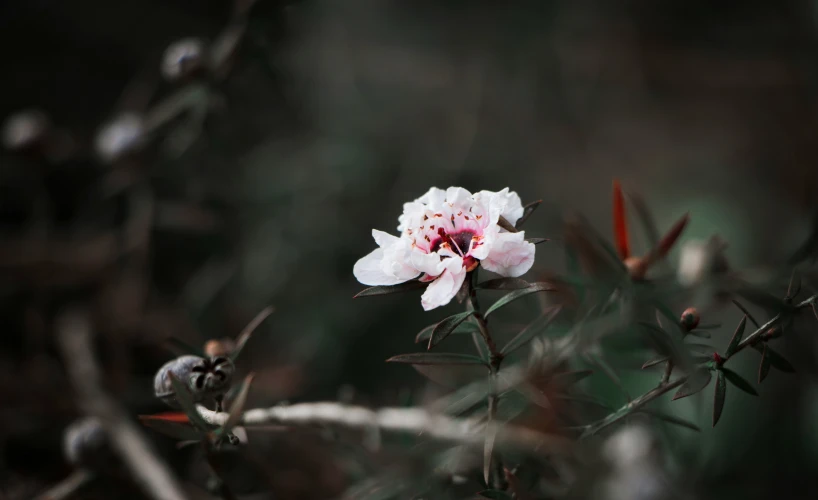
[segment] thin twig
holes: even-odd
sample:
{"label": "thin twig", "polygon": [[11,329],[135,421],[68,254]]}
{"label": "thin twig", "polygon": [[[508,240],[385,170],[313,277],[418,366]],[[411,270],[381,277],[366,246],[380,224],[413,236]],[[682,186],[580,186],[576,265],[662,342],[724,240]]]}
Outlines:
{"label": "thin twig", "polygon": [[93,478],[93,473],[84,469],[78,469],[64,479],[35,498],[34,500],[62,500],[68,498],[89,481]]}
{"label": "thin twig", "polygon": [[[318,402],[276,406],[264,409],[253,409],[245,411],[238,425],[248,428],[276,425],[296,426],[333,425],[355,429],[369,430],[374,428],[385,431],[417,434],[440,440],[471,444],[483,444],[482,431],[494,431],[497,435],[497,444],[511,448],[524,449],[561,454],[570,453],[573,447],[570,441],[560,436],[544,434],[521,426],[480,423],[480,419],[459,419],[430,412],[421,408],[383,408],[375,410],[364,407],[331,402]],[[228,417],[227,413],[210,410],[202,406],[198,406],[199,413],[205,421],[214,426],[222,426]]]}
{"label": "thin twig", "polygon": [[88,414],[99,418],[115,449],[136,478],[137,482],[148,496],[156,500],[183,500],[187,498],[180,484],[172,475],[164,462],[156,455],[138,427],[129,420],[126,414],[102,388],[101,376],[91,348],[91,327],[85,312],[78,310],[61,313],[57,323],[59,343],[70,379],[82,407]]}

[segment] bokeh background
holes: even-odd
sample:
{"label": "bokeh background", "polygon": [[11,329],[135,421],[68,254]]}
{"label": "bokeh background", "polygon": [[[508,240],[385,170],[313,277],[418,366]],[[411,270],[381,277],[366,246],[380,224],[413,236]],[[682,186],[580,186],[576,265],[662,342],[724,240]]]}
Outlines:
{"label": "bokeh background", "polygon": [[[0,150],[0,325],[0,496],[26,499],[68,473],[60,451],[62,429],[79,414],[52,335],[53,313],[69,299],[88,302],[98,324],[97,348],[110,388],[134,415],[164,410],[152,396],[152,373],[171,356],[161,341],[171,334],[193,344],[235,334],[264,306],[274,304],[277,312],[260,328],[239,367],[259,374],[250,397],[253,405],[340,398],[372,406],[414,404],[422,398],[425,380],[408,366],[383,363],[390,355],[417,350],[413,334],[455,309],[423,313],[416,295],[352,300],[361,287],[352,277],[353,262],[372,249],[371,228],[394,231],[402,205],[434,186],[516,190],[525,201],[545,200],[525,229],[534,236],[555,236],[560,211],[579,210],[607,237],[610,233],[610,193],[612,178],[646,197],[662,227],[689,211],[692,221],[683,238],[725,237],[731,262],[738,267],[777,263],[806,236],[818,184],[818,3],[811,1],[599,1],[257,0],[228,77],[206,87],[207,117],[189,148],[178,153],[151,147],[125,162],[104,162],[93,154],[94,136],[122,108],[125,88],[148,81],[148,109],[189,85],[162,81],[159,64],[168,45],[187,36],[215,40],[230,22],[233,3],[227,0],[5,1],[0,6],[0,119],[29,108],[41,109],[70,140],[66,155],[47,158]],[[709,429],[709,397],[675,403],[672,411],[702,424],[703,432],[663,430],[668,457],[698,498],[764,498],[818,487],[818,392],[815,385],[818,326],[805,322],[797,335],[780,340],[780,347],[800,372],[795,376],[773,373],[756,400],[742,394],[729,402],[719,429]],[[345,489],[344,476],[320,457],[324,446],[318,437],[275,436],[267,439],[266,480],[293,498],[327,498]],[[182,476],[191,458],[161,436],[152,437]],[[562,269],[561,251],[541,244],[535,272]],[[622,361],[622,378],[635,394],[656,382]],[[138,193],[150,193],[154,211],[146,223],[137,202]],[[739,369],[754,379],[757,353],[743,353]],[[620,405],[621,396],[593,377],[591,388]],[[106,498],[119,486],[102,484],[86,494]],[[717,320],[733,326],[740,315],[727,309]],[[38,259],[43,246],[64,258]],[[84,246],[95,237],[114,239],[116,243]],[[714,342],[723,348],[731,327]]]}

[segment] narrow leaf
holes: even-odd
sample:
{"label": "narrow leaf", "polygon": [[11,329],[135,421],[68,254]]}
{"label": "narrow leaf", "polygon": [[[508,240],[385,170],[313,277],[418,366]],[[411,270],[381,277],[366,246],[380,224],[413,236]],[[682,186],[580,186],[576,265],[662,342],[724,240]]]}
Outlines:
{"label": "narrow leaf", "polygon": [[504,491],[491,489],[487,489],[479,492],[478,494],[483,497],[488,499],[495,500],[513,500],[514,498],[512,495]]}
{"label": "narrow leaf", "polygon": [[613,216],[613,222],[614,240],[619,259],[624,260],[630,257],[630,246],[627,228],[627,223],[626,219],[624,198],[620,184],[618,180],[613,180],[613,206],[612,210]]}
{"label": "narrow leaf", "polygon": [[394,356],[386,360],[386,362],[420,365],[487,365],[482,359],[476,356],[456,353],[427,353],[413,353]]}
{"label": "narrow leaf", "polygon": [[[460,324],[452,331],[451,335],[459,335],[475,333],[479,333],[479,328],[475,323],[465,321]],[[415,336],[415,343],[419,343],[422,341],[428,341],[431,337],[432,333],[437,325],[437,322],[424,328]]]}
{"label": "narrow leaf", "polygon": [[532,284],[520,278],[498,278],[496,279],[491,279],[477,284],[475,287],[479,289],[494,290],[515,290],[527,288]]}
{"label": "narrow leaf", "polygon": [[696,431],[701,431],[701,429],[695,424],[684,419],[659,412],[655,410],[647,409],[641,409],[637,412],[646,414],[663,421],[669,423],[690,429]]}
{"label": "narrow leaf", "polygon": [[475,313],[473,311],[462,312],[448,317],[436,324],[429,339],[427,349],[431,350],[435,346],[451,334],[457,326],[458,326]]}
{"label": "narrow leaf", "polygon": [[746,307],[736,300],[734,298],[732,301],[747,317],[758,329],[761,326],[747,309]]}
{"label": "narrow leaf", "polygon": [[795,297],[800,293],[801,287],[801,280],[795,269],[793,269],[787,292],[787,297],[791,299]]}
{"label": "narrow leaf", "polygon": [[182,440],[190,440],[201,441],[204,436],[202,432],[199,431],[191,425],[161,418],[157,418],[153,415],[140,415],[138,418],[142,424],[160,433],[175,439]]}
{"label": "narrow leaf", "polygon": [[712,336],[710,332],[704,330],[698,329],[687,332],[689,333],[687,334],[692,336],[706,339],[710,339]]}
{"label": "narrow leaf", "polygon": [[537,245],[546,242],[551,241],[551,239],[549,238],[538,238],[534,237],[536,238],[527,238],[524,240],[535,245]]}
{"label": "narrow leaf", "polygon": [[743,334],[745,330],[747,319],[746,314],[741,320],[735,331],[733,336],[729,344],[725,353],[727,357],[731,356],[736,350],[738,346],[742,339]]}
{"label": "narrow leaf", "polygon": [[537,282],[531,284],[528,288],[512,291],[499,299],[491,305],[483,316],[488,317],[491,313],[520,298],[534,293],[546,291],[554,291],[554,289],[550,283],[541,282]]}
{"label": "narrow leaf", "polygon": [[710,382],[712,375],[710,371],[702,368],[703,369],[698,369],[692,373],[688,379],[679,389],[672,398],[673,401],[696,394],[705,388]]}
{"label": "narrow leaf", "polygon": [[631,191],[625,193],[628,200],[635,211],[645,233],[647,242],[651,248],[658,246],[660,235],[655,220],[643,198],[639,195]]}
{"label": "narrow leaf", "polygon": [[596,355],[588,353],[586,357],[592,364],[599,368],[602,373],[617,386],[617,387],[630,402],[631,399],[630,394],[629,394],[617,373],[605,360],[601,355]]}
{"label": "narrow leaf", "polygon": [[[764,357],[768,358],[770,365],[783,372],[790,373],[795,373],[796,371],[794,367],[790,364],[791,363],[765,343],[763,349]],[[759,345],[754,346],[757,350],[761,351],[763,350]]]}
{"label": "narrow leaf", "polygon": [[517,222],[515,226],[519,229],[526,221],[530,216],[539,206],[543,200],[539,200],[526,204],[523,208],[523,214]]}
{"label": "narrow leaf", "polygon": [[759,368],[758,376],[758,380],[759,384],[766,378],[769,372],[771,365],[770,359],[768,355],[768,347],[766,345],[762,348],[756,348],[762,351],[762,356]]}
{"label": "narrow leaf", "polygon": [[506,230],[506,231],[514,233],[519,232],[517,228],[513,225],[506,219],[502,216],[500,216],[497,223],[500,227]]}
{"label": "narrow leaf", "polygon": [[241,419],[246,401],[252,381],[254,377],[254,373],[250,373],[244,380],[236,397],[231,404],[228,417],[224,424],[217,432],[217,436],[223,436],[230,432]]}
{"label": "narrow leaf", "polygon": [[728,381],[743,391],[751,395],[758,396],[758,393],[750,383],[736,372],[725,367],[722,367],[721,370],[724,374]]}
{"label": "narrow leaf", "polygon": [[259,313],[251,321],[242,331],[237,338],[236,346],[233,352],[230,356],[231,360],[235,361],[244,348],[253,333],[262,322],[274,312],[274,308],[272,306],[268,306]]}
{"label": "narrow leaf", "polygon": [[669,357],[660,357],[662,358],[658,358],[650,360],[646,362],[642,365],[642,369],[644,369],[658,365],[666,362],[669,361]]}
{"label": "narrow leaf", "polygon": [[677,221],[659,242],[656,251],[658,258],[662,258],[666,256],[685,228],[689,220],[689,215],[686,214]]}
{"label": "narrow leaf", "polygon": [[189,418],[193,426],[205,432],[209,432],[209,424],[199,415],[195,401],[187,386],[183,383],[172,372],[168,374],[170,378],[174,392],[175,399],[179,404],[184,412]]}
{"label": "narrow leaf", "polygon": [[594,373],[593,370],[578,370],[574,371],[570,371],[554,374],[550,379],[552,383],[566,387],[574,385],[588,377]]}
{"label": "narrow leaf", "polygon": [[713,419],[713,427],[715,427],[721,416],[726,396],[726,384],[724,374],[722,371],[718,371],[717,379],[714,390]]}
{"label": "narrow leaf", "polygon": [[367,288],[361,291],[352,298],[355,298],[385,295],[405,292],[425,287],[428,283],[415,280],[400,284],[388,286],[375,286]]}
{"label": "narrow leaf", "polygon": [[[546,330],[561,310],[562,306],[558,305],[553,307],[550,311],[545,313],[539,318],[530,324],[522,330],[501,349],[502,355],[508,355],[527,343],[536,335]],[[544,317],[544,322],[540,323]]]}

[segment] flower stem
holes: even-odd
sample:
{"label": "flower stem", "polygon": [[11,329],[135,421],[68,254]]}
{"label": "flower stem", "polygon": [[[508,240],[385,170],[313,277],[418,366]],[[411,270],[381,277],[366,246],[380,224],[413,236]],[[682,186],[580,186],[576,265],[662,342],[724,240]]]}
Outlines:
{"label": "flower stem", "polygon": [[[477,322],[478,328],[489,352],[489,381],[488,410],[487,417],[489,425],[493,425],[496,419],[497,408],[499,403],[499,395],[497,389],[497,376],[504,356],[498,349],[496,344],[492,338],[488,328],[487,321],[481,311],[476,292],[475,284],[477,280],[477,270],[473,270],[467,278],[468,287],[467,299],[468,307],[475,312],[473,316]],[[505,478],[500,454],[493,452],[490,458],[490,475],[486,479],[490,488],[505,489]],[[487,446],[492,437],[487,436]]]}

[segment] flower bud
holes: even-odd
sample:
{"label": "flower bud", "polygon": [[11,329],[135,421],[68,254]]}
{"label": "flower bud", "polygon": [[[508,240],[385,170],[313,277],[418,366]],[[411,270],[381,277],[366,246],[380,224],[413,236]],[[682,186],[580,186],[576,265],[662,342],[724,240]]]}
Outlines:
{"label": "flower bud", "polygon": [[681,316],[680,321],[681,326],[688,332],[693,330],[699,325],[700,321],[700,316],[698,310],[692,307],[684,310]]}
{"label": "flower bud", "polygon": [[110,447],[110,443],[107,434],[100,421],[94,417],[85,417],[74,422],[66,428],[63,437],[63,450],[66,460],[73,466],[99,469],[107,464],[114,455]]}
{"label": "flower bud", "polygon": [[235,342],[230,338],[225,338],[221,339],[213,339],[206,342],[204,348],[204,353],[209,357],[228,356],[235,350]]}

